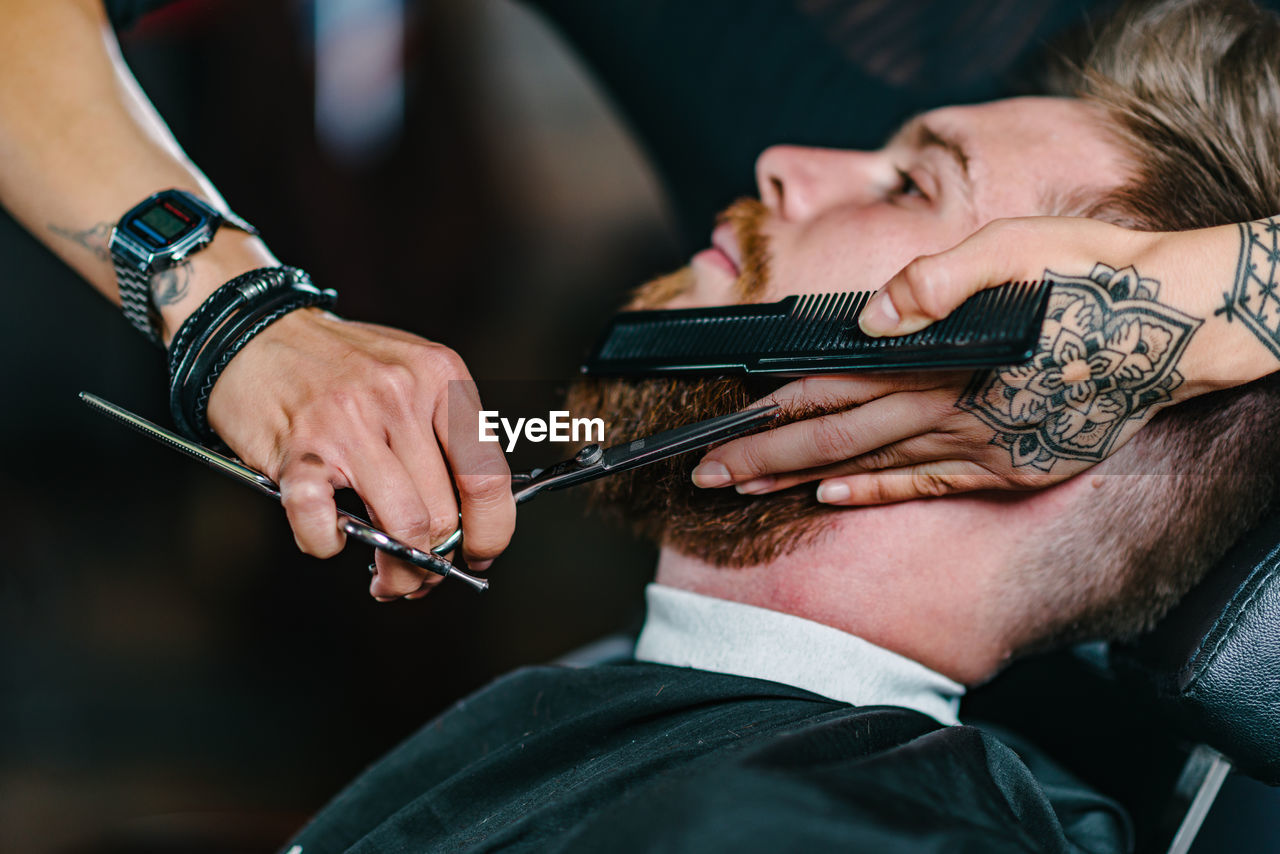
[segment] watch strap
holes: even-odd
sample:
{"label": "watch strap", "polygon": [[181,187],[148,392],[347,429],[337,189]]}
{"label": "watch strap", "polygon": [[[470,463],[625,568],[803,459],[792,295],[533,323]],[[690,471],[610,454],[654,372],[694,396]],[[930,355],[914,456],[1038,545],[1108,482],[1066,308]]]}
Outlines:
{"label": "watch strap", "polygon": [[112,257],[122,312],[129,323],[154,345],[164,348],[159,331],[158,315],[151,297],[150,276],[113,252]]}

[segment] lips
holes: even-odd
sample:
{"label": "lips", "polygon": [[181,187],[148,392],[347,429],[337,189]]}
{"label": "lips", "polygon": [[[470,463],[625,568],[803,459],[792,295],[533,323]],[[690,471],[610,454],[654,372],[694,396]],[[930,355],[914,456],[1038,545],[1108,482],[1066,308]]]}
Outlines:
{"label": "lips", "polygon": [[714,229],[711,238],[712,247],[722,253],[732,265],[735,275],[740,275],[742,266],[742,253],[732,226],[726,222]]}

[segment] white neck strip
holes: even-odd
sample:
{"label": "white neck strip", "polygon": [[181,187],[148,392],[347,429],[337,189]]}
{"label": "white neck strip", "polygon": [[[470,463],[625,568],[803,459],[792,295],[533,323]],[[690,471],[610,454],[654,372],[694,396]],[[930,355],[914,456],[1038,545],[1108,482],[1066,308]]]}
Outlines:
{"label": "white neck strip", "polygon": [[635,651],[636,660],[774,681],[857,706],[892,705],[920,711],[946,725],[958,725],[958,706],[965,687],[920,663],[838,629],[789,614],[652,583],[646,588],[647,616]]}

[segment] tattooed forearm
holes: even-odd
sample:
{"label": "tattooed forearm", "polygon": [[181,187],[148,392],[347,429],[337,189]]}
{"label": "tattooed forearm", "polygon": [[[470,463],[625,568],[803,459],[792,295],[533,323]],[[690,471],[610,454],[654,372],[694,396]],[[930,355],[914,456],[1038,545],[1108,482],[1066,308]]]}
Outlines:
{"label": "tattooed forearm", "polygon": [[[190,262],[184,261],[173,267],[156,274],[151,281],[151,291],[154,304],[158,307],[174,304],[187,296],[191,279]],[[50,231],[59,236],[72,241],[89,250],[101,261],[107,262],[111,260],[109,242],[113,224],[108,222],[101,222],[87,229],[78,231],[54,224],[48,226]]]}
{"label": "tattooed forearm", "polygon": [[191,278],[190,264],[186,260],[177,265],[155,275],[151,281],[151,291],[154,304],[159,307],[175,303],[184,298],[187,294]]}
{"label": "tattooed forearm", "polygon": [[1280,270],[1280,218],[1273,217],[1259,222],[1240,224],[1241,246],[1232,290],[1223,294],[1224,305],[1215,311],[1215,315],[1222,315],[1229,322],[1239,319],[1276,357],[1280,359],[1280,293],[1277,289]]}
{"label": "tattooed forearm", "polygon": [[1037,351],[1031,361],[1015,367],[978,373],[955,406],[971,412],[996,431],[991,443],[1008,448],[1014,466],[1049,471],[1058,459],[1098,461],[1108,456],[1128,420],[1147,418],[1151,407],[1170,403],[1172,393],[1184,380],[1175,368],[1200,321],[1157,301],[1159,282],[1141,277],[1132,267],[1119,271],[1099,263],[1087,277],[1065,276],[1046,270],[1044,276],[1054,284]]}
{"label": "tattooed forearm", "polygon": [[104,261],[110,261],[109,241],[113,224],[108,222],[101,222],[87,229],[80,231],[69,229],[52,223],[48,227],[52,233],[76,243],[92,252],[97,259]]}

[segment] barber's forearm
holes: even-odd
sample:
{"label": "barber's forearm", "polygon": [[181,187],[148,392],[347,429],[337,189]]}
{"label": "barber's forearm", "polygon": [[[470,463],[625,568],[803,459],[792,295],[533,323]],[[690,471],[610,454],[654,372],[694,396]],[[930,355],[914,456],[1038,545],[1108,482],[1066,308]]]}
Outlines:
{"label": "barber's forearm", "polygon": [[1277,325],[1277,300],[1280,296],[1280,217],[1271,217],[1260,221],[1164,235],[1151,254],[1164,262],[1171,280],[1181,279],[1191,284],[1179,288],[1179,297],[1196,302],[1186,308],[1204,323],[1192,341],[1183,360],[1182,372],[1203,390],[1234,386],[1280,371],[1280,329]]}
{"label": "barber's forearm", "polygon": [[[129,208],[153,192],[171,187],[191,190],[222,207],[217,191],[182,151],[124,64],[99,0],[0,0],[0,128],[0,202],[32,233],[110,300],[119,303],[113,267],[106,246],[112,224]],[[243,271],[275,262],[265,245],[258,239],[224,227],[207,249],[157,278],[154,291],[168,338],[182,321],[215,287]]]}

